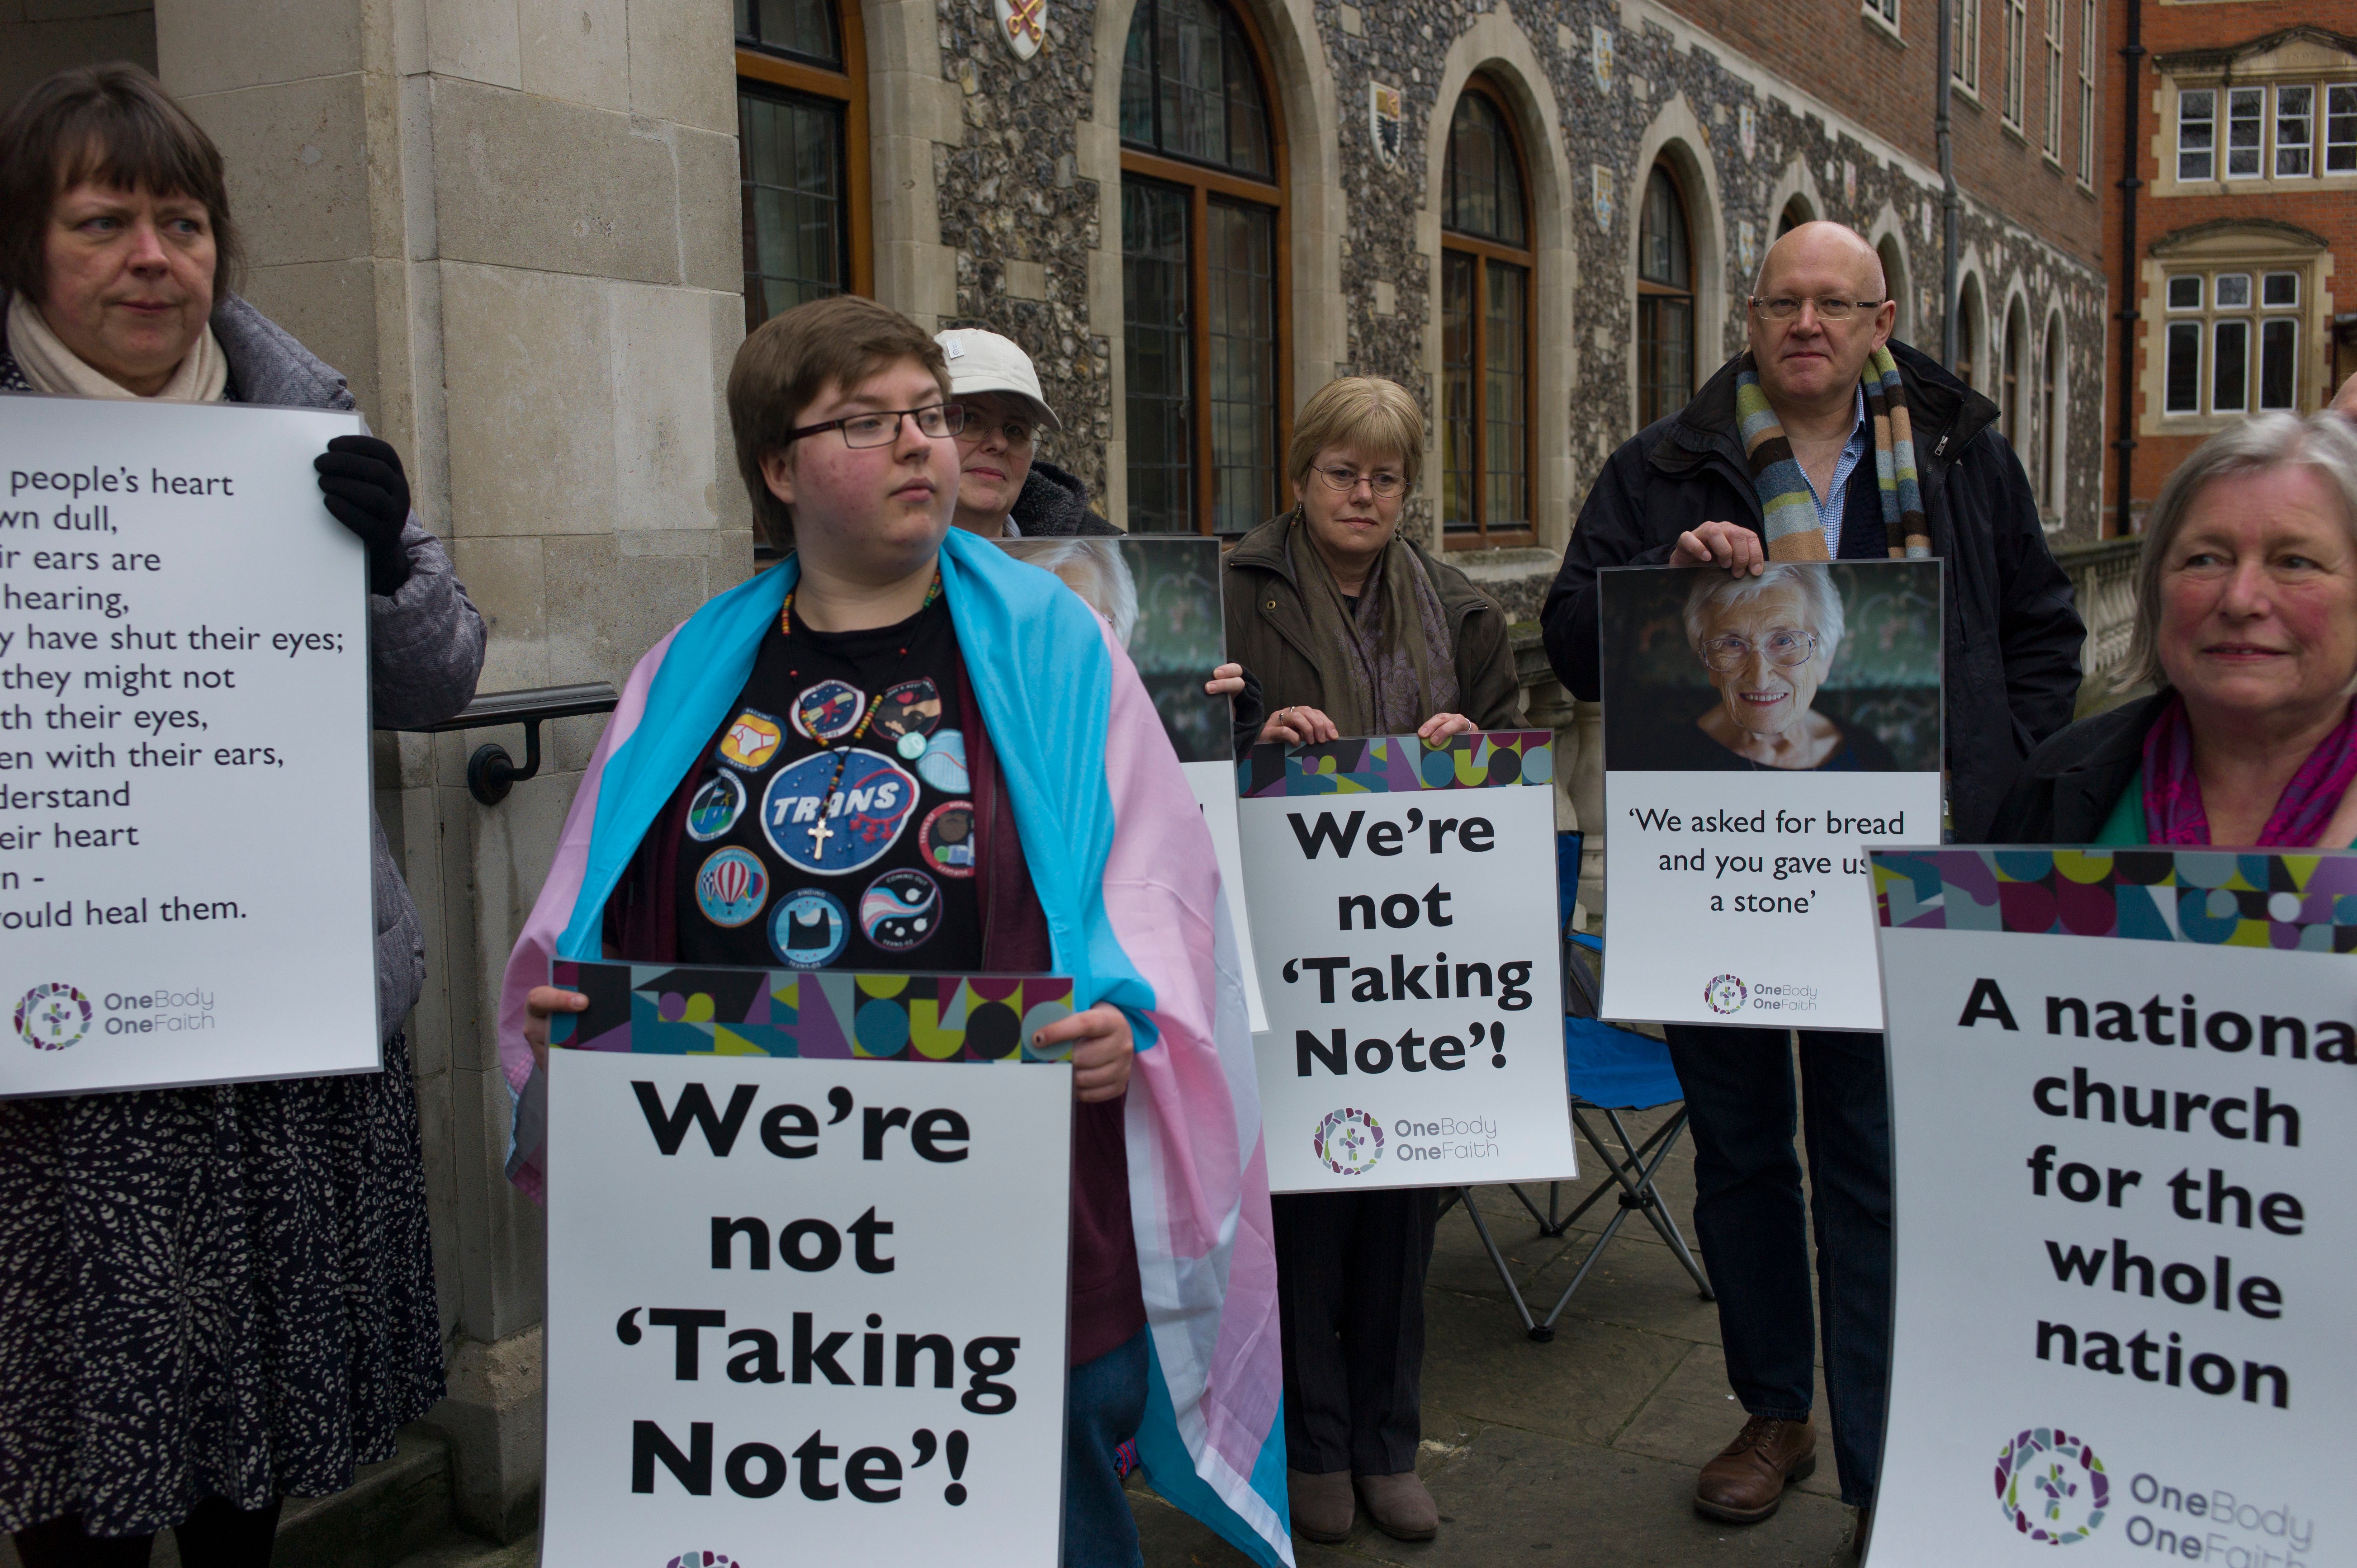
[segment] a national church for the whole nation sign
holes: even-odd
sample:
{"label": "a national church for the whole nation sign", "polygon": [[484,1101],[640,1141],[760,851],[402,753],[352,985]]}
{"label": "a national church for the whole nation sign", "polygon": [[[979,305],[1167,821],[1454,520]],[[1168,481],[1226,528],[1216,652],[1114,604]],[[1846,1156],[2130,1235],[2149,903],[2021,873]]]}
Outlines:
{"label": "a national church for the whole nation sign", "polygon": [[2043,1563],[2062,1543],[2072,1563],[2136,1564],[2171,1561],[2286,1568],[2357,1562],[2357,1492],[2348,1482],[2346,1420],[2357,1390],[2349,1306],[2357,1292],[2357,855],[2211,851],[1962,848],[1873,852],[1893,1114],[1896,1299],[1889,1419],[1868,1561],[1878,1564]]}

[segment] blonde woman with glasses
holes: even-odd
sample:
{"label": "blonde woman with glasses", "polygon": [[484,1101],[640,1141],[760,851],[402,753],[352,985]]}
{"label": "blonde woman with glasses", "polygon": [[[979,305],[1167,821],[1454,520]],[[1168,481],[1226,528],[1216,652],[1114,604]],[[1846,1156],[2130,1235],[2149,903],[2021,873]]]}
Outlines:
{"label": "blonde woman with glasses", "polygon": [[[1287,457],[1296,507],[1247,534],[1225,561],[1224,595],[1229,658],[1259,676],[1269,712],[1257,737],[1267,744],[1416,733],[1428,739],[1519,724],[1519,693],[1503,614],[1464,576],[1400,533],[1400,516],[1419,476],[1426,428],[1414,397],[1387,380],[1345,377],[1320,389],[1301,410]],[[1437,1195],[1429,1188],[1275,1196],[1272,1200],[1285,1360],[1285,1418],[1292,1523],[1309,1541],[1335,1543],[1350,1534],[1358,1495],[1378,1528],[1403,1541],[1432,1538],[1437,1509],[1415,1474],[1425,1277],[1433,1244]]]}

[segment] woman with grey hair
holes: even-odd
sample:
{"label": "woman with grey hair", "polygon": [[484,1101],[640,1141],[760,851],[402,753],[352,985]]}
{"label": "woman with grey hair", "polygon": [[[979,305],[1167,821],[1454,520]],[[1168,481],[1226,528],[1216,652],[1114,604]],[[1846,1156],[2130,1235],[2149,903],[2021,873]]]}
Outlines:
{"label": "woman with grey hair", "polygon": [[1890,770],[1895,763],[1878,738],[1863,727],[1849,731],[1812,705],[1843,645],[1846,623],[1841,597],[1825,564],[1776,564],[1752,577],[1705,572],[1689,595],[1684,615],[1686,638],[1719,699],[1691,725],[1672,725],[1653,766],[1663,770]]}
{"label": "woman with grey hair", "polygon": [[1992,830],[1995,843],[2347,847],[2357,835],[2357,435],[2340,415],[2259,414],[2208,440],[2165,484],[2147,521],[2138,567],[2138,601],[2126,681],[2157,686],[2154,694],[2074,723],[2028,757]]}
{"label": "woman with grey hair", "polygon": [[1113,630],[1115,640],[1126,650],[1136,627],[1139,614],[1135,579],[1121,555],[1119,539],[1068,536],[1046,539],[1018,539],[1001,542],[1006,553],[1053,573],[1090,605]]}

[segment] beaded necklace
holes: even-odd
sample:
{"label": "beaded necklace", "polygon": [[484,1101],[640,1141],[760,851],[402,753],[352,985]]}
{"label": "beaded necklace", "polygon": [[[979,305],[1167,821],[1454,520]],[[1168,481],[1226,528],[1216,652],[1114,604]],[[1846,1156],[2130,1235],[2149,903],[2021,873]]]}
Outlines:
{"label": "beaded necklace", "polygon": [[[828,825],[851,749],[866,736],[885,698],[880,693],[870,698],[857,725],[838,741],[819,741],[823,749],[835,752],[837,760],[818,814],[809,830],[813,859],[823,857],[824,842],[835,834]],[[937,567],[919,614],[937,601],[943,590],[942,578]],[[781,636],[791,636],[791,611],[795,591],[790,590],[780,608],[780,626]],[[899,650],[905,659],[907,649]]]}

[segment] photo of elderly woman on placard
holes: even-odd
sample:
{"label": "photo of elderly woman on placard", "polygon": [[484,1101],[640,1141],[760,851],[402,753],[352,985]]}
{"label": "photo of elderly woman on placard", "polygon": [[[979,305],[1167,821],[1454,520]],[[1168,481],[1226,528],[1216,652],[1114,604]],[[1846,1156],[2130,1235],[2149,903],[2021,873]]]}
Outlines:
{"label": "photo of elderly woman on placard", "polygon": [[1605,587],[1606,751],[1608,770],[1891,772],[1936,768],[1939,745],[1938,585],[1936,563],[1897,561],[1770,564],[1756,577],[1707,569],[1637,569],[1614,575]]}

